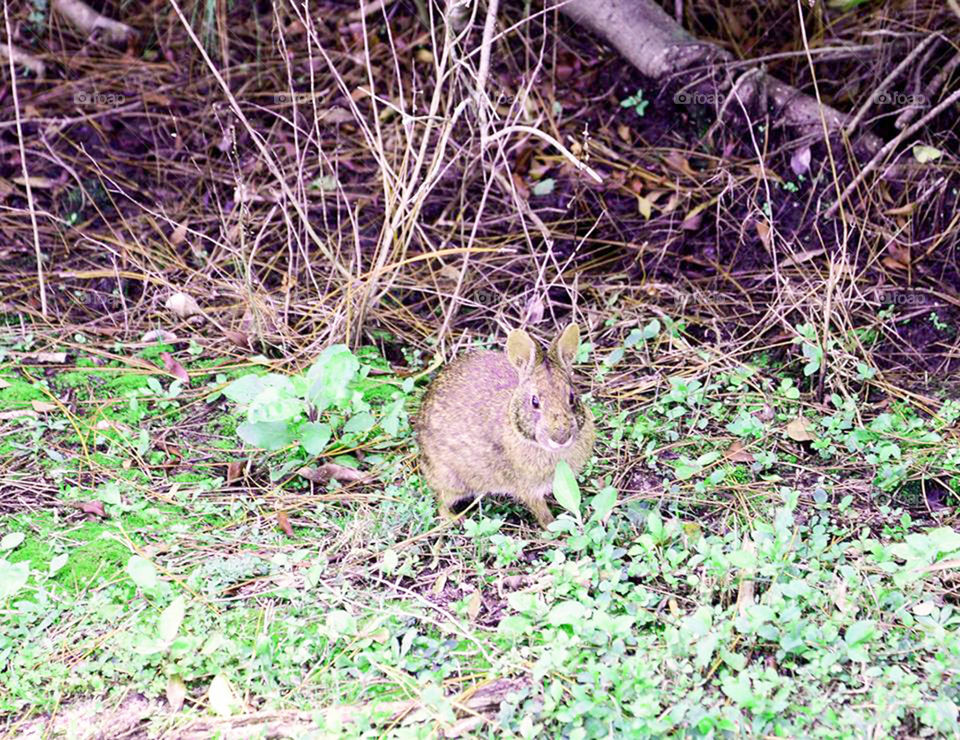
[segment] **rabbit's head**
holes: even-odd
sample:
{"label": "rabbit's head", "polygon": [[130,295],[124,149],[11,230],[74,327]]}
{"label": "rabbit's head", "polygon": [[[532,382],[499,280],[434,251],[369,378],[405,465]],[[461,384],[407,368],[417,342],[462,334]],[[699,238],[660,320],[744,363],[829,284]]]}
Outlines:
{"label": "rabbit's head", "polygon": [[579,343],[579,330],[577,324],[569,324],[544,354],[535,341],[524,330],[513,330],[507,338],[506,353],[509,361],[519,374],[519,381],[510,402],[508,422],[516,433],[525,440],[534,442],[547,451],[560,454],[573,445],[585,423],[586,411],[574,383],[573,364]]}

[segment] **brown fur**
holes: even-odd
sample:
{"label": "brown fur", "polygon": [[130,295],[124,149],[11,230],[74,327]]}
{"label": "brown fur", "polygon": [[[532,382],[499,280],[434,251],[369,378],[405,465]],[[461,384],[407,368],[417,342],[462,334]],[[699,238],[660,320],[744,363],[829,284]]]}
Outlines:
{"label": "brown fur", "polygon": [[[551,490],[555,467],[560,458],[566,460],[576,474],[591,456],[595,437],[592,415],[579,399],[573,384],[572,364],[579,342],[579,329],[571,323],[544,354],[526,332],[517,329],[509,334],[506,352],[486,351],[467,354],[448,365],[428,389],[416,425],[421,455],[421,469],[428,485],[437,495],[442,516],[452,517],[452,508],[485,493],[506,494],[520,500],[545,528],[554,520],[544,497]],[[536,394],[540,408],[534,408],[530,398]],[[551,446],[551,442],[565,446],[558,449]]]}

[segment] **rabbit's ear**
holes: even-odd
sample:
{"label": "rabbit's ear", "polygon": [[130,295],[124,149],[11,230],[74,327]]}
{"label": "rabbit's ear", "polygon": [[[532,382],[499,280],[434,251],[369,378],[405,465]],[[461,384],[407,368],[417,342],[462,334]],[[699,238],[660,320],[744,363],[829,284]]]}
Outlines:
{"label": "rabbit's ear", "polygon": [[519,329],[515,329],[510,332],[507,339],[506,348],[508,360],[518,371],[522,375],[530,372],[536,363],[538,354],[536,345],[526,331]]}
{"label": "rabbit's ear", "polygon": [[571,322],[563,331],[550,347],[549,356],[555,362],[568,369],[571,369],[579,347],[579,329],[577,324]]}

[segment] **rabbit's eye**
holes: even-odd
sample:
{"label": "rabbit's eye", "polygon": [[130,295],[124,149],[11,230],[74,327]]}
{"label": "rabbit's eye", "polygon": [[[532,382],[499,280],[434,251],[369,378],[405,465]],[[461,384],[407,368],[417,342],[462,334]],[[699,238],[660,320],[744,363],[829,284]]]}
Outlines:
{"label": "rabbit's eye", "polygon": [[571,389],[569,396],[569,402],[570,406],[574,406],[576,401],[576,397],[574,392]]}
{"label": "rabbit's eye", "polygon": [[540,407],[540,403],[539,398],[535,395],[534,394],[531,398],[531,404],[534,409],[539,409]]}

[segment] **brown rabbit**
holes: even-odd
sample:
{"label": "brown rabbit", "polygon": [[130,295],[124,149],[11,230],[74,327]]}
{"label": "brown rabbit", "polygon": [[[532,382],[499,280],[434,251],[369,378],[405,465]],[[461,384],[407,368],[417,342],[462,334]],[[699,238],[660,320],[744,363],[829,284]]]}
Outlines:
{"label": "brown rabbit", "polygon": [[570,323],[545,353],[523,329],[509,333],[505,352],[479,351],[463,356],[446,367],[428,389],[416,424],[423,476],[438,497],[441,515],[450,518],[454,507],[461,508],[482,493],[508,494],[525,504],[544,528],[554,520],[544,498],[551,490],[556,463],[565,459],[576,474],[592,454],[595,436],[592,414],[582,403],[574,386],[572,365],[579,345],[579,328]]}

